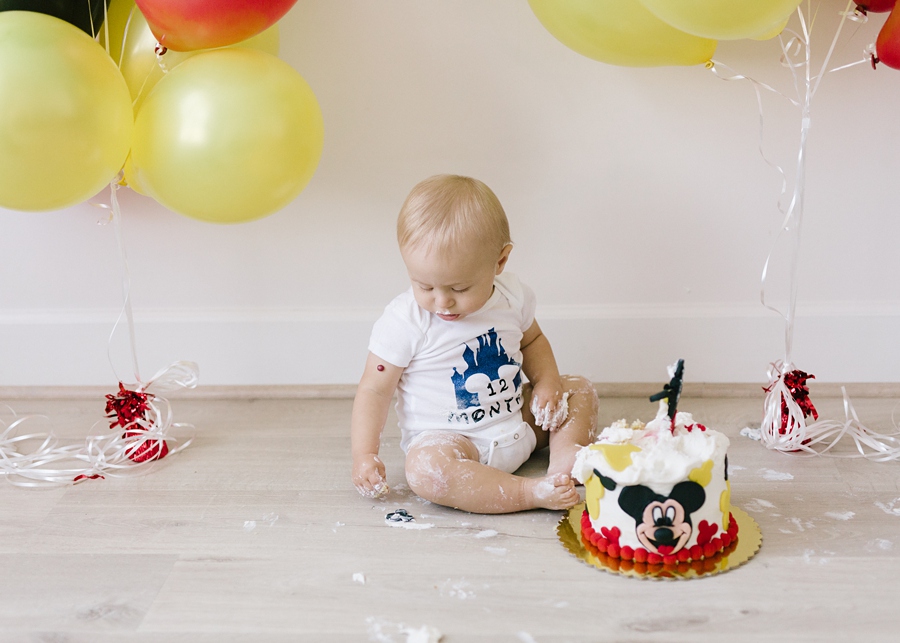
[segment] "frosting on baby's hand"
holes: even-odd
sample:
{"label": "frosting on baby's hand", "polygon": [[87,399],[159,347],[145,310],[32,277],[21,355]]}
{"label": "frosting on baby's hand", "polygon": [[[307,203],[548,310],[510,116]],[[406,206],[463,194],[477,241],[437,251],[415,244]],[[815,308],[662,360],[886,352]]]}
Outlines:
{"label": "frosting on baby's hand", "polygon": [[547,431],[555,431],[559,429],[565,421],[568,415],[568,392],[565,392],[557,405],[553,405],[549,403],[543,407],[540,406],[540,402],[535,396],[532,400],[531,411],[534,416],[536,425]]}
{"label": "frosting on baby's hand", "polygon": [[384,481],[380,481],[371,488],[367,488],[362,485],[356,485],[358,492],[363,496],[369,498],[379,498],[384,496],[389,493],[390,490],[388,485]]}
{"label": "frosting on baby's hand", "polygon": [[379,498],[387,494],[390,490],[385,480],[384,470],[384,466],[378,455],[373,455],[363,456],[360,462],[354,464],[352,477],[354,485],[361,495],[368,498]]}

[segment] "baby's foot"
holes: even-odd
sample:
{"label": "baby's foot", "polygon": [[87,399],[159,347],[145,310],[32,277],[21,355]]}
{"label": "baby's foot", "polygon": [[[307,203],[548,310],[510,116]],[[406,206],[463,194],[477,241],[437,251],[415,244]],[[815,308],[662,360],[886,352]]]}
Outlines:
{"label": "baby's foot", "polygon": [[557,473],[538,478],[529,480],[527,491],[530,495],[534,507],[556,510],[568,509],[580,501],[580,497],[570,476],[562,473]]}

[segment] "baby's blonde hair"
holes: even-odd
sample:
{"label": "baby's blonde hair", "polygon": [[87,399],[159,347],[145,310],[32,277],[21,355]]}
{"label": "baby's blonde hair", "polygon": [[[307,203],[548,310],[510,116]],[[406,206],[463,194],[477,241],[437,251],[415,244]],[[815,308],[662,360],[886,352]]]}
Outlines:
{"label": "baby's blonde hair", "polygon": [[454,175],[437,175],[422,181],[413,188],[401,208],[397,224],[398,243],[401,249],[422,247],[429,251],[437,249],[457,248],[475,241],[484,242],[486,250],[501,252],[502,248],[511,243],[508,220],[499,200],[490,188],[481,181],[469,177]]}

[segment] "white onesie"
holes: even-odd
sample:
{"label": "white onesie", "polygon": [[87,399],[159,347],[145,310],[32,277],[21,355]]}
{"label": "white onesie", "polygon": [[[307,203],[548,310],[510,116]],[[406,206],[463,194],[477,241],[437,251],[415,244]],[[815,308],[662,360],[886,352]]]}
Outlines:
{"label": "white onesie", "polygon": [[521,341],[524,333],[533,323],[536,303],[534,293],[513,274],[505,272],[495,278],[493,292],[487,303],[478,311],[456,321],[445,321],[418,306],[411,288],[393,300],[373,328],[368,348],[372,353],[394,365],[404,368],[398,387],[397,413],[402,434],[401,448],[406,451],[417,436],[434,431],[453,431],[468,436],[478,447],[482,463],[512,472],[528,459],[536,444],[536,439],[529,425],[522,420],[522,387],[523,383]]}

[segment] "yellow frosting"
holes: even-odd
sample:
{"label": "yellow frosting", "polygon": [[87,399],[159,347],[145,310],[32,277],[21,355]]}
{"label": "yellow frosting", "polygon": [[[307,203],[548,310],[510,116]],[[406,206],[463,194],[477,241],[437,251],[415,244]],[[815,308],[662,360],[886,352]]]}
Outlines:
{"label": "yellow frosting", "polygon": [[712,475],[713,461],[711,460],[707,460],[699,467],[692,470],[689,475],[689,480],[693,481],[704,487],[708,485],[711,480]]}
{"label": "yellow frosting", "polygon": [[590,449],[599,451],[602,454],[613,470],[620,472],[632,465],[632,453],[642,450],[641,448],[630,444],[614,444],[601,443],[590,445]]}
{"label": "yellow frosting", "polygon": [[730,480],[726,482],[726,489],[722,491],[720,498],[720,509],[723,514],[722,524],[723,526],[723,531],[728,529],[729,525],[730,503]]}
{"label": "yellow frosting", "polygon": [[600,506],[600,501],[604,496],[605,490],[598,476],[592,475],[585,483],[585,500],[591,519],[596,520],[599,518]]}

